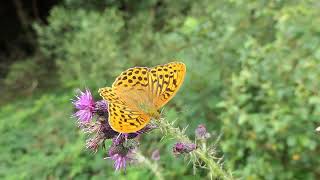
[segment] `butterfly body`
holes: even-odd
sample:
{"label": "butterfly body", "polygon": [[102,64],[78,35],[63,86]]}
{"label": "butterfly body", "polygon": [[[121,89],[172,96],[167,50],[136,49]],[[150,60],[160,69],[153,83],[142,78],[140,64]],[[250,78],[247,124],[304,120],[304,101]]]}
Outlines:
{"label": "butterfly body", "polygon": [[160,118],[160,114],[158,110],[171,100],[179,89],[184,80],[186,69],[185,65],[179,61],[157,66],[152,68],[140,67],[130,68],[119,75],[111,87],[107,87],[99,89],[99,92],[103,99],[107,100],[109,105],[109,124],[116,132],[127,133],[135,132],[141,129],[149,122],[151,118],[158,119]]}

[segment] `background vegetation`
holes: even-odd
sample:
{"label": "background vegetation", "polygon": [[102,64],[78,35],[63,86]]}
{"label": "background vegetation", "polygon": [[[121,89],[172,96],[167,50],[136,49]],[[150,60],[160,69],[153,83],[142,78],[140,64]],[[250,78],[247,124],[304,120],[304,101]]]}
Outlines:
{"label": "background vegetation", "polygon": [[[161,0],[132,1],[126,0],[65,0],[54,4],[45,20],[30,19],[23,34],[33,37],[28,47],[31,51],[18,56],[19,48],[9,49],[9,55],[5,56],[7,70],[2,72],[0,81],[1,89],[0,130],[1,134],[0,177],[7,179],[85,179],[89,178],[96,179],[141,179],[147,177],[152,179],[153,175],[150,170],[139,166],[129,167],[126,174],[113,172],[112,163],[103,159],[107,154],[103,149],[95,155],[84,149],[85,137],[76,127],[75,120],[69,117],[73,112],[70,101],[73,97],[75,88],[90,88],[98,100],[97,89],[111,84],[117,75],[125,69],[135,66],[152,66],[168,62],[172,59],[179,59],[187,65],[187,77],[181,90],[165,109],[167,118],[178,122],[181,127],[189,125],[187,132],[194,137],[194,128],[199,124],[205,124],[213,135],[212,142],[222,133],[219,145],[219,153],[224,155],[225,165],[233,172],[234,176],[246,179],[320,179],[319,136],[314,130],[319,125],[320,107],[319,89],[320,85],[320,3],[315,0],[261,0],[257,1],[245,0],[204,0],[200,1],[184,0],[179,1]],[[162,173],[167,179],[185,179],[206,178],[205,173],[200,170],[194,176],[192,168],[181,158],[175,158],[171,152],[172,144],[170,140],[159,142],[161,137],[155,132],[142,138],[142,148],[144,155],[149,156],[153,150],[160,148]]]}

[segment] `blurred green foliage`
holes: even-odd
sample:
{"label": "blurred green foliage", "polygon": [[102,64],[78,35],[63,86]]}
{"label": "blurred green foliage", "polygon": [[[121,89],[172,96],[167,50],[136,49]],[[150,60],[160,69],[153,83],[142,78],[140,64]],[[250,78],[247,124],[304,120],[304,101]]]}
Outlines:
{"label": "blurred green foliage", "polygon": [[[95,156],[84,150],[84,138],[78,131],[73,120],[68,118],[72,113],[70,101],[73,95],[73,89],[88,87],[96,92],[99,87],[109,86],[120,72],[133,66],[151,66],[168,62],[172,59],[179,59],[187,64],[187,77],[181,90],[165,109],[168,119],[178,119],[179,126],[189,125],[188,134],[193,137],[193,129],[203,122],[214,135],[212,141],[221,133],[220,149],[225,158],[225,165],[233,171],[236,177],[247,179],[318,179],[320,175],[319,162],[319,136],[314,132],[320,115],[320,38],[320,4],[315,0],[300,1],[296,0],[266,0],[190,1],[148,0],[141,2],[125,0],[121,1],[103,0],[105,1],[67,0],[63,3],[53,8],[48,19],[48,25],[35,24],[42,64],[54,64],[54,75],[46,75],[46,82],[59,82],[52,90],[26,99],[21,98],[2,107],[0,112],[2,137],[0,140],[2,145],[0,176],[13,179],[40,178],[76,178],[85,179],[91,176],[95,179],[110,177],[137,179],[147,177],[152,179],[152,173],[145,168],[133,167],[128,169],[127,175],[113,173],[111,164],[101,159],[107,154],[102,151]],[[180,159],[176,160],[170,153],[172,141],[157,142],[160,138],[157,132],[142,139],[142,149],[146,155],[150,155],[152,150],[160,148],[163,174],[169,179],[183,177],[191,179],[205,177],[200,170],[196,176],[192,176],[192,168]],[[43,76],[35,65],[26,60],[20,64],[13,65],[6,81],[9,87],[14,85],[24,87],[26,83]],[[52,67],[43,65],[39,69],[45,72]]]}

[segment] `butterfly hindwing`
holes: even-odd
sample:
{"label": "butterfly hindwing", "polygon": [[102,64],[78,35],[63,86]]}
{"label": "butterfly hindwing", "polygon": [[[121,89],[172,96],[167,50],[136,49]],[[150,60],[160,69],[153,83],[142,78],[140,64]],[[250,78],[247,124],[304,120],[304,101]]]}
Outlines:
{"label": "butterfly hindwing", "polygon": [[124,101],[119,97],[118,97],[116,92],[114,92],[112,88],[106,87],[107,88],[103,88],[99,89],[99,92],[102,97],[107,101],[108,101],[109,123],[113,130],[114,130],[121,133],[128,133],[135,132],[143,128],[150,121],[150,117],[144,113],[144,112],[133,109],[126,105],[125,101]]}
{"label": "butterfly hindwing", "polygon": [[118,104],[110,103],[109,106],[109,123],[113,130],[114,130],[121,133],[129,133],[136,132],[141,129],[150,121],[150,117],[142,112],[132,110],[125,106]]}

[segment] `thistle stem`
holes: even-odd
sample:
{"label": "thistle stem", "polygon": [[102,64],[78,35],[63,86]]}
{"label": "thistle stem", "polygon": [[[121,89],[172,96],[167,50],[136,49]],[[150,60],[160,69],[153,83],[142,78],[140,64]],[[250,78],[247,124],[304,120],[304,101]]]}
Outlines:
{"label": "thistle stem", "polygon": [[152,163],[149,159],[144,156],[139,152],[136,152],[136,157],[139,161],[140,162],[144,163],[155,175],[155,177],[159,180],[164,180],[163,176],[161,175],[161,171],[157,164],[156,163]]}
{"label": "thistle stem", "polygon": [[223,170],[219,164],[215,162],[212,158],[208,158],[208,157],[205,152],[201,149],[198,149],[193,152],[196,156],[197,156],[206,164],[209,171],[210,178],[213,179],[214,177],[218,177],[222,180],[231,180],[233,179],[228,173]]}
{"label": "thistle stem", "polygon": [[[199,159],[205,163],[207,168],[209,171],[209,175],[211,179],[218,178],[224,180],[231,180],[233,179],[232,175],[224,170],[218,162],[214,161],[214,158],[212,157],[208,154],[208,150],[206,145],[203,141],[202,146],[198,147],[195,151],[191,152],[197,159]],[[192,143],[192,141],[185,135],[184,130],[179,129],[181,128],[174,127],[173,123],[170,123],[164,119],[162,119],[158,121],[155,121],[163,134],[166,136],[168,136],[172,137],[177,140],[180,141],[188,143]]]}

